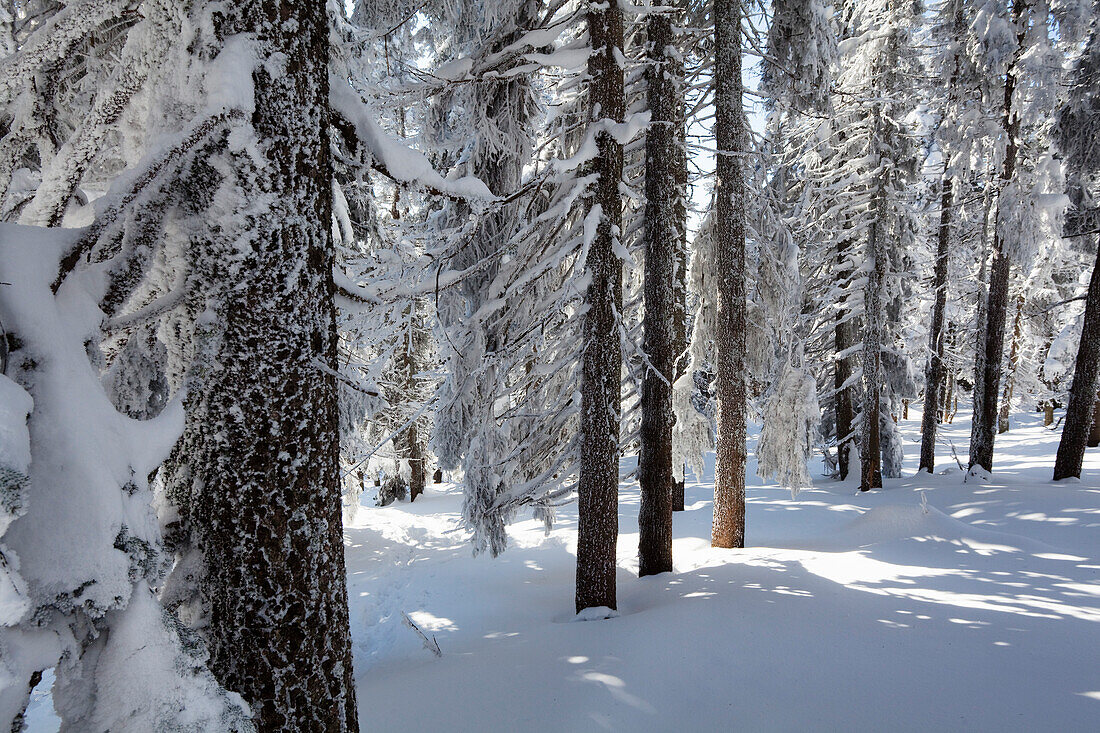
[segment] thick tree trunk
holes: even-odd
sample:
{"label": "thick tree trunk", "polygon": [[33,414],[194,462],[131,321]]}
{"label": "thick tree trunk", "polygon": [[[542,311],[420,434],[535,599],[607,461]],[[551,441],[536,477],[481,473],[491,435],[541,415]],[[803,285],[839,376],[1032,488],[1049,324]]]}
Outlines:
{"label": "thick tree trunk", "polygon": [[1013,338],[1011,342],[1009,356],[1009,371],[1006,377],[1000,404],[998,418],[998,433],[1002,434],[1010,431],[1010,412],[1019,357],[1020,342],[1022,337],[1022,314],[1024,303],[1024,298],[1021,293],[1016,300],[1016,309],[1014,320]]}
{"label": "thick tree trunk", "polygon": [[924,409],[922,419],[922,439],[919,469],[931,474],[934,470],[936,433],[941,414],[941,406],[945,374],[944,355],[944,319],[947,289],[947,271],[953,199],[951,178],[947,174],[946,165],[941,181],[941,207],[933,288],[935,296],[930,334],[930,353],[925,378]]}
{"label": "thick tree trunk", "polygon": [[236,216],[223,216],[231,231],[209,257],[197,251],[195,279],[210,288],[204,299],[215,314],[200,324],[200,353],[189,391],[184,443],[189,481],[176,494],[204,561],[199,582],[209,621],[204,631],[210,650],[210,668],[221,683],[247,700],[259,730],[357,730],[341,521],[336,356],[331,193],[332,167],[328,139],[328,26],[324,4],[244,0],[228,10],[224,34],[253,33],[262,56],[282,58],[277,75],[261,64],[253,73],[255,111],[239,130],[249,152],[222,151],[227,190],[237,197],[221,200],[221,206],[238,205]]}
{"label": "thick tree trunk", "polygon": [[675,218],[678,195],[675,176],[675,162],[678,83],[671,68],[678,54],[673,42],[672,22],[668,15],[652,15],[647,23],[647,45],[649,66],[647,70],[647,98],[652,121],[646,137],[645,188],[646,192],[645,229],[643,350],[651,363],[642,383],[640,442],[638,473],[641,495],[639,511],[639,576],[672,571],[672,511],[673,487],[672,443],[674,420],[671,385],[675,377],[675,282],[680,234]]}
{"label": "thick tree trunk", "polygon": [[1053,400],[1048,400],[1043,403],[1044,420],[1043,423],[1046,428],[1054,423],[1054,404]]}
{"label": "thick tree trunk", "polygon": [[[1010,269],[1010,263],[998,214],[996,218],[993,252],[986,309],[984,341],[980,346],[981,384],[975,386],[973,421],[969,460],[969,469],[979,466],[986,471],[992,471],[996,420],[1004,341]],[[1025,33],[1021,30],[1017,37],[1018,46],[1015,57],[1006,75],[1002,112],[1002,125],[1007,140],[1001,175],[1001,192],[1013,180],[1018,156],[1020,119],[1011,105],[1018,73],[1017,63],[1024,50]],[[1027,7],[1026,0],[1018,0],[1013,5],[1013,19],[1018,28]],[[998,196],[998,211],[1004,203],[1004,196]]]}
{"label": "thick tree trunk", "polygon": [[[618,471],[620,415],[621,346],[617,316],[622,298],[622,263],[615,251],[616,241],[622,222],[622,198],[620,190],[623,164],[623,148],[606,130],[596,134],[598,153],[594,165],[597,181],[591,207],[601,212],[596,235],[587,254],[587,267],[591,280],[586,295],[582,376],[580,472],[578,486],[578,546],[576,588],[576,611],[597,607],[616,608],[616,546],[618,530]],[[592,53],[588,62],[590,121],[593,125],[604,119],[622,123],[625,112],[624,79],[621,65],[624,28],[622,10],[614,3],[602,8],[592,5],[587,17]]]}
{"label": "thick tree trunk", "polygon": [[883,377],[881,367],[882,319],[881,291],[885,264],[884,238],[880,226],[884,206],[881,195],[876,205],[876,218],[870,225],[867,243],[867,255],[870,262],[864,296],[864,338],[862,355],[863,361],[864,400],[861,415],[862,430],[860,491],[882,487],[880,424]]}
{"label": "thick tree trunk", "polygon": [[1100,373],[1100,242],[1098,242],[1097,259],[1089,283],[1083,327],[1075,364],[1075,370],[1054,469],[1054,480],[1080,476],[1086,444],[1099,423],[1096,407],[1100,402],[1097,397],[1097,378]]}
{"label": "thick tree trunk", "polygon": [[717,439],[712,546],[726,548],[743,547],[745,527],[746,398],[745,344],[746,340],[745,239],[744,180],[741,156],[745,136],[742,103],[741,54],[741,0],[715,0],[714,11],[715,37],[715,128],[717,147],[716,176],[715,267],[717,282],[717,320],[715,338],[716,364],[715,388],[717,399]]}
{"label": "thick tree trunk", "polygon": [[[851,447],[853,443],[854,405],[852,379],[854,372],[849,351],[856,343],[856,323],[847,305],[848,296],[846,287],[841,286],[834,331],[834,410],[837,451],[838,479],[845,480],[849,473]],[[837,240],[837,265],[838,277],[843,280],[850,276],[851,266],[849,249],[850,243],[843,237]]]}

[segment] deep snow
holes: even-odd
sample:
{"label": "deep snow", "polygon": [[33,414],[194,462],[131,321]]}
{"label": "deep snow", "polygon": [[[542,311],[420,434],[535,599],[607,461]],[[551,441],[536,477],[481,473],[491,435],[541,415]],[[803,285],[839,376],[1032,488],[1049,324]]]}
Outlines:
{"label": "deep snow", "polygon": [[[346,535],[360,714],[365,729],[378,731],[791,730],[1097,730],[1100,717],[1100,451],[1086,453],[1085,481],[1054,484],[1050,478],[1059,433],[1044,430],[1040,415],[1017,415],[1011,433],[998,436],[994,478],[988,483],[964,483],[947,441],[965,461],[970,425],[965,415],[941,429],[940,475],[913,478],[919,453],[919,409],[903,422],[907,478],[887,482],[886,490],[860,495],[853,484],[822,479],[792,501],[789,492],[750,477],[746,550],[710,549],[712,475],[687,486],[687,511],[675,515],[674,574],[636,578],[638,484],[626,479],[620,492],[619,617],[604,621],[572,622],[576,506],[564,506],[549,537],[530,519],[510,526],[511,547],[499,558],[471,557],[459,524],[460,494],[453,486],[433,487],[415,503],[361,511]],[[437,640],[444,656],[436,658],[402,622],[402,610]]]}
{"label": "deep snow", "polygon": [[[942,426],[938,475],[915,477],[921,414],[913,408],[901,427],[906,443],[906,476],[869,495],[821,477],[798,496],[750,477],[746,550],[710,549],[711,474],[687,486],[687,511],[675,515],[674,574],[636,578],[638,485],[626,477],[620,494],[619,617],[578,623],[572,615],[576,504],[563,507],[549,537],[533,519],[509,527],[511,546],[500,558],[472,557],[460,524],[461,495],[454,485],[433,486],[415,503],[363,508],[345,533],[360,715],[365,731],[827,730],[1097,730],[1100,717],[1100,449],[1086,452],[1084,481],[1055,484],[1049,480],[1059,433],[1043,429],[1040,415],[1017,415],[1010,433],[998,436],[993,480],[965,483],[948,447],[951,440],[964,462],[970,425],[962,409],[955,424]],[[402,611],[438,643],[443,655],[437,658],[403,620]],[[32,709],[32,730],[50,730],[46,697]]]}

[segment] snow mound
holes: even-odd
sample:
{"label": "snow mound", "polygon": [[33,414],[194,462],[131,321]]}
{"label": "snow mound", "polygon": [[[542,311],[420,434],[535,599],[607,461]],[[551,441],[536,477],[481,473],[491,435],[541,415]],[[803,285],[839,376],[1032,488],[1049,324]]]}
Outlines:
{"label": "snow mound", "polygon": [[619,612],[606,606],[600,606],[584,609],[575,615],[574,621],[585,621],[602,620],[620,617]]}

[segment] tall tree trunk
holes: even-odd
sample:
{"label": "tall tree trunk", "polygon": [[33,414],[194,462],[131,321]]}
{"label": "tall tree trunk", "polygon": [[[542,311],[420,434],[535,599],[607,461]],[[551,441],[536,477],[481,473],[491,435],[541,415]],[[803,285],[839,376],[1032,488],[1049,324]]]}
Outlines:
{"label": "tall tree trunk", "polygon": [[1075,363],[1075,370],[1054,469],[1054,481],[1070,477],[1080,477],[1084,453],[1091,426],[1098,422],[1095,407],[1100,402],[1097,398],[1097,378],[1100,373],[1100,242],[1098,242],[1097,257],[1090,279],[1081,337]]}
{"label": "tall tree trunk", "polygon": [[715,266],[717,282],[717,318],[715,338],[716,361],[717,437],[714,505],[712,531],[712,546],[726,548],[743,547],[745,527],[746,393],[745,345],[746,341],[745,240],[744,181],[741,158],[745,137],[742,103],[741,54],[741,0],[715,0],[714,11],[715,37],[715,128],[717,147],[716,175]]}
{"label": "tall tree trunk", "polygon": [[1022,314],[1024,303],[1024,297],[1021,293],[1016,300],[1016,309],[1014,320],[1013,338],[1011,342],[1008,361],[1009,371],[1006,377],[1000,404],[998,418],[998,433],[1007,433],[1010,428],[1010,413],[1016,375],[1019,359],[1020,342],[1022,337]]}
{"label": "tall tree trunk", "polygon": [[671,68],[678,55],[673,39],[671,19],[667,14],[655,14],[647,21],[647,99],[652,121],[646,137],[645,190],[644,328],[643,349],[650,363],[642,383],[640,442],[638,473],[641,495],[639,511],[639,576],[672,571],[672,510],[673,488],[672,441],[674,420],[671,385],[675,377],[675,284],[680,234],[675,218],[678,195],[675,172],[675,162],[678,83]]}
{"label": "tall tree trunk", "polygon": [[[403,372],[401,378],[404,395],[418,401],[422,390],[419,385],[420,373],[424,365],[428,336],[421,317],[422,303],[418,300],[409,305],[409,317],[407,329],[402,342],[399,360],[399,366]],[[403,448],[397,452],[407,460],[409,471],[409,501],[412,502],[425,491],[426,479],[426,436],[419,420],[414,420],[402,434]]]}
{"label": "tall tree trunk", "polygon": [[[678,54],[669,62],[668,70],[676,80],[675,114],[676,144],[673,154],[673,170],[676,194],[673,217],[679,234],[676,258],[674,336],[674,352],[676,356],[673,383],[687,372],[689,360],[687,353],[689,345],[687,299],[688,250],[687,209],[688,182],[686,120],[686,114],[683,83],[684,71],[682,57]],[[683,511],[685,502],[685,478],[674,482],[672,504],[673,511]],[[686,0],[679,0],[674,4],[681,10],[677,17],[681,19]],[[681,477],[686,470],[686,466],[680,466]]]}
{"label": "tall tree trunk", "polygon": [[946,164],[941,180],[941,207],[933,288],[935,297],[930,334],[930,354],[926,370],[924,408],[922,419],[922,439],[919,469],[931,474],[934,470],[936,433],[941,414],[941,406],[945,373],[944,356],[944,318],[946,303],[948,257],[951,226],[951,212],[953,203],[952,183]]}
{"label": "tall tree trunk", "polygon": [[883,376],[881,366],[882,320],[881,289],[883,285],[885,264],[884,238],[880,225],[884,212],[884,201],[881,193],[875,205],[876,215],[870,226],[867,243],[868,255],[871,265],[868,271],[864,297],[864,339],[862,356],[863,361],[864,400],[861,415],[862,426],[860,491],[882,487],[880,426]]}
{"label": "tall tree trunk", "polygon": [[[984,343],[980,345],[981,355],[981,384],[975,386],[973,422],[969,461],[969,469],[979,466],[986,471],[992,471],[996,419],[1003,353],[1010,269],[1010,263],[998,212],[994,225],[995,233],[986,312]],[[1018,156],[1020,120],[1011,104],[1017,79],[1019,61],[1024,49],[1025,31],[1018,30],[1016,55],[1006,74],[1002,112],[1002,128],[1007,139],[1001,175],[1001,192],[1013,180]],[[1018,29],[1027,7],[1026,0],[1017,0],[1013,4],[1013,19]],[[998,195],[997,212],[1005,202],[1004,196]]]}
{"label": "tall tree trunk", "polygon": [[[834,331],[834,411],[837,449],[838,479],[845,480],[849,472],[851,448],[853,441],[854,408],[852,378],[854,373],[849,350],[856,344],[856,323],[847,304],[848,296],[847,289],[841,286]],[[837,242],[837,265],[838,277],[842,280],[850,276],[851,265],[848,240],[842,236]]]}
{"label": "tall tree trunk", "polygon": [[[615,251],[622,220],[622,200],[620,190],[623,165],[623,148],[605,129],[596,134],[598,153],[594,166],[597,179],[591,207],[600,211],[597,232],[587,255],[587,267],[591,280],[586,295],[582,376],[580,472],[578,486],[578,546],[576,588],[576,611],[596,607],[616,608],[616,546],[618,530],[618,473],[620,416],[621,348],[617,315],[622,299],[622,263]],[[592,54],[588,60],[590,123],[596,125],[604,119],[622,123],[625,112],[624,79],[621,65],[624,29],[622,11],[617,4],[591,5],[587,18]]]}
{"label": "tall tree trunk", "polygon": [[186,517],[204,559],[199,584],[209,614],[205,634],[210,650],[209,668],[227,689],[240,693],[251,707],[259,730],[357,730],[341,519],[336,359],[331,184],[333,173],[328,140],[328,26],[324,3],[288,3],[275,0],[243,0],[227,11],[224,34],[253,33],[261,56],[282,58],[277,75],[262,63],[251,74],[255,105],[249,121],[241,123],[242,140],[253,140],[246,153],[224,149],[225,189],[237,197],[221,200],[222,207],[237,202],[237,215],[223,217],[232,236],[202,262],[213,316],[200,325],[202,351],[190,386],[184,440],[189,482],[182,490]]}

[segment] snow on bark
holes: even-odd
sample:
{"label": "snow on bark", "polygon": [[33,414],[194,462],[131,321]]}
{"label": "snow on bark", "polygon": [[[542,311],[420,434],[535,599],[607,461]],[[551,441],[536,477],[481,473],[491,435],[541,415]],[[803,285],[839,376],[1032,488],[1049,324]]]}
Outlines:
{"label": "snow on bark", "polygon": [[670,16],[652,15],[647,22],[647,100],[652,122],[646,135],[645,182],[646,188],[644,282],[645,305],[643,347],[649,362],[642,385],[641,422],[638,474],[641,496],[639,511],[639,576],[672,571],[673,427],[675,419],[672,407],[672,384],[675,379],[675,283],[680,236],[675,207],[681,194],[675,177],[678,97],[681,91],[680,75]]}
{"label": "snow on bark", "polygon": [[622,123],[625,112],[623,69],[619,63],[623,46],[623,11],[618,7],[591,5],[586,19],[592,51],[589,61],[589,124],[598,130],[595,137],[599,153],[591,165],[597,178],[590,205],[601,207],[602,213],[595,238],[587,252],[586,268],[591,278],[585,297],[582,355],[580,465],[578,488],[579,512],[575,611],[598,607],[617,608],[615,578],[618,525],[618,476],[622,354],[619,329],[622,300],[622,261],[616,253],[622,225],[622,192],[623,155],[622,146],[606,128],[606,122]]}
{"label": "snow on bark", "polygon": [[246,698],[261,729],[357,730],[342,539],[333,264],[331,181],[333,172],[327,135],[329,31],[324,5],[254,0],[237,4],[224,19],[223,34],[251,33],[260,62],[238,68],[244,87],[254,89],[254,113],[232,126],[225,147],[211,154],[217,191],[204,216],[213,221],[209,233],[192,243],[193,302],[206,304],[196,328],[196,360],[189,379],[186,427],[170,492],[202,558],[199,583],[208,624],[203,630],[211,650],[211,668],[221,683]]}
{"label": "snow on bark", "polygon": [[743,547],[745,527],[746,396],[745,196],[741,154],[745,145],[741,71],[741,0],[716,0],[714,11],[715,47],[715,132],[717,145],[715,230],[714,237],[717,302],[715,337],[715,388],[717,405],[715,490],[712,546],[726,548]]}

